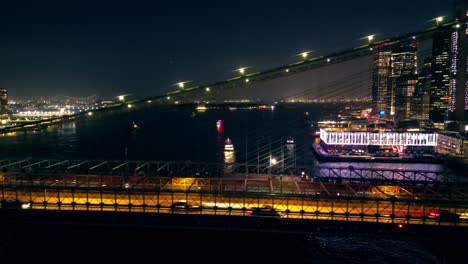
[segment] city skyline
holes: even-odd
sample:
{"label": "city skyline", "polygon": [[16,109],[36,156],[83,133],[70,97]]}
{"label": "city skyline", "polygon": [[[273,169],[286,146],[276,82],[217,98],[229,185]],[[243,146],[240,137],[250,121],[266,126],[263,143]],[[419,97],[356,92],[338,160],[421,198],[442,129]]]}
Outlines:
{"label": "city skyline", "polygon": [[[235,76],[233,70],[243,66],[251,66],[255,72],[298,61],[293,55],[305,51],[314,50],[310,56],[317,56],[366,44],[360,37],[377,32],[377,39],[430,27],[432,22],[427,20],[440,15],[451,15],[452,2],[429,1],[396,2],[391,6],[383,8],[370,5],[371,1],[362,1],[353,10],[348,2],[337,5],[323,3],[312,6],[296,2],[285,6],[261,6],[253,4],[250,8],[232,7],[222,4],[209,8],[204,5],[175,7],[147,3],[111,5],[105,2],[92,7],[82,3],[70,9],[59,5],[46,5],[23,7],[7,3],[1,12],[2,26],[0,32],[9,40],[0,44],[0,54],[5,59],[0,62],[0,87],[8,88],[10,98],[21,99],[55,95],[86,96],[92,94],[108,97],[123,93],[132,93],[139,97],[161,94],[175,88],[170,86],[178,81],[191,80],[198,85],[226,79]],[[394,21],[391,14],[398,14],[398,20]],[[332,22],[329,18],[330,14],[336,15]]]}

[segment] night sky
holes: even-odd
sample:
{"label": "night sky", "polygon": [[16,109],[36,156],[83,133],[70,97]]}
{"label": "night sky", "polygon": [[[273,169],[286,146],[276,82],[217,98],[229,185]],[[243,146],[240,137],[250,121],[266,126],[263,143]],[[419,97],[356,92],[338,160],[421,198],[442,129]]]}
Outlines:
{"label": "night sky", "polygon": [[93,95],[109,98],[122,93],[129,93],[137,97],[161,94],[174,89],[171,84],[185,80],[194,80],[194,86],[233,77],[234,69],[244,66],[253,66],[252,71],[260,71],[297,61],[294,55],[305,50],[314,50],[317,56],[365,44],[361,37],[376,33],[382,38],[430,27],[434,23],[427,20],[443,15],[451,15],[453,0],[429,0],[357,1],[342,0],[328,1],[169,1],[20,1],[0,1],[0,87],[9,88],[10,98],[23,99],[45,96],[65,95],[81,97]]}

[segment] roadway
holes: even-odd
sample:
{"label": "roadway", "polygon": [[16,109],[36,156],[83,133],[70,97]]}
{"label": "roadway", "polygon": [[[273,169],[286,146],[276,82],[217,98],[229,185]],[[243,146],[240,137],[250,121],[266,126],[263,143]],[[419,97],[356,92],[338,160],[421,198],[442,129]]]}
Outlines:
{"label": "roadway", "polygon": [[[256,194],[234,194],[173,192],[143,192],[123,190],[101,191],[82,189],[46,189],[42,190],[2,187],[3,200],[17,199],[25,203],[30,202],[30,210],[56,210],[136,212],[167,214],[188,214],[238,216],[250,216],[252,208],[266,206],[270,206],[281,214],[278,218],[373,222],[440,225],[451,225],[468,226],[468,206],[452,205],[448,204],[443,207],[436,203],[408,201],[347,198],[343,199],[302,196],[303,197]],[[440,222],[435,219],[423,219],[422,216],[432,208],[445,209],[457,213],[462,217],[458,223],[450,222]],[[192,206],[185,209],[174,209],[170,206],[177,201],[185,201]]]}

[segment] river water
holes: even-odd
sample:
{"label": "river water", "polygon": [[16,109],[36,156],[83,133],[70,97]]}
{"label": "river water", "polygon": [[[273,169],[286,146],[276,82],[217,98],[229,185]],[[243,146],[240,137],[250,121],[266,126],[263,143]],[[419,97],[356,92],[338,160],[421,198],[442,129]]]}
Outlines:
{"label": "river water", "polygon": [[[201,162],[230,162],[258,164],[278,163],[280,167],[309,166],[317,163],[311,149],[313,131],[308,122],[337,111],[333,105],[327,108],[310,105],[278,106],[273,109],[239,109],[235,110],[209,109],[204,112],[197,112],[194,105],[170,107],[151,106],[150,105],[103,114],[94,113],[93,115],[36,132],[18,132],[13,136],[0,136],[0,157],[9,158],[79,159],[122,160],[192,161]],[[346,167],[350,165],[355,167],[390,168],[418,170],[444,170],[443,166],[435,164],[381,163],[341,163],[322,163],[323,166],[332,167],[337,166]],[[224,152],[224,142],[228,137],[235,147],[233,152]],[[287,137],[292,137],[295,141],[294,146],[286,144]],[[132,121],[139,127],[135,129],[128,129]]]}

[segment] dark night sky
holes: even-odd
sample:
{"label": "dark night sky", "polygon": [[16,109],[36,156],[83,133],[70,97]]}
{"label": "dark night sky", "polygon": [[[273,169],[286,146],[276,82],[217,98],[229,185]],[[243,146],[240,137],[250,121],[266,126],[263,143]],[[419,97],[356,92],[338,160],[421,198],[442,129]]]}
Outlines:
{"label": "dark night sky", "polygon": [[225,79],[234,76],[233,70],[242,66],[253,66],[252,71],[259,71],[293,62],[295,54],[307,50],[312,50],[321,55],[363,44],[362,36],[380,32],[382,38],[421,29],[432,25],[428,20],[437,16],[451,14],[453,0],[434,0],[352,1],[346,0],[324,1],[186,1],[74,1],[0,1],[0,87],[7,87],[12,98],[24,99],[33,97],[58,95],[87,96],[94,94],[109,97],[122,93],[131,93],[138,97],[159,94],[170,90],[173,83],[184,80],[193,80],[196,85]]}

